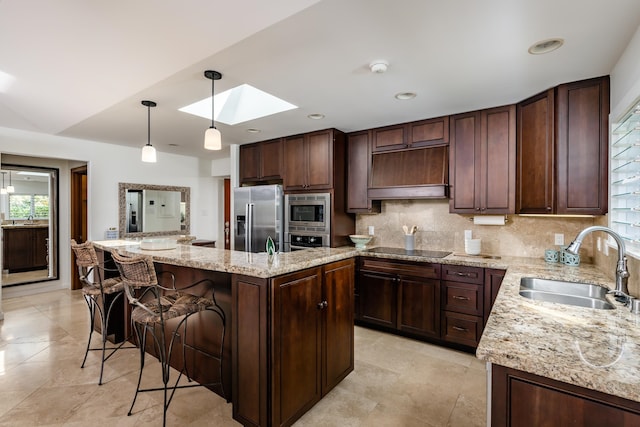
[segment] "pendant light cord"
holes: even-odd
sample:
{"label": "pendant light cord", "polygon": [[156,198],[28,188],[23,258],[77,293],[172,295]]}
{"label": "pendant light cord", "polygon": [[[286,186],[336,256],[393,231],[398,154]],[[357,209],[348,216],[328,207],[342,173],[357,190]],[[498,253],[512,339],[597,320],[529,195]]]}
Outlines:
{"label": "pendant light cord", "polygon": [[151,145],[150,142],[150,111],[151,105],[149,104],[147,105],[148,111],[148,140],[147,145]]}
{"label": "pendant light cord", "polygon": [[214,107],[214,85],[215,79],[213,78],[211,79],[212,83],[212,96],[211,94],[212,102],[212,123],[211,127],[215,129],[214,116],[215,115],[214,112],[215,112]]}

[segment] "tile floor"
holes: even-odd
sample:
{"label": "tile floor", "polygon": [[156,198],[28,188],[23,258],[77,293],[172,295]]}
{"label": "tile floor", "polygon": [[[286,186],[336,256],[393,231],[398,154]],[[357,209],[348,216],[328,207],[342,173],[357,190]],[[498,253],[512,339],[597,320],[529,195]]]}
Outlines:
{"label": "tile floor", "polygon": [[[139,396],[132,416],[126,416],[135,386],[138,365],[137,350],[121,350],[105,365],[104,384],[98,387],[99,353],[91,352],[85,369],[80,369],[88,326],[88,312],[80,292],[64,290],[34,296],[9,299],[2,301],[5,317],[0,323],[0,426],[160,426],[162,421],[162,393],[146,393]],[[356,327],[355,356],[355,371],[294,425],[299,426],[485,426],[486,400],[486,376],[484,364],[471,355],[363,328]],[[178,390],[169,409],[168,426],[240,426],[232,418],[232,406],[205,388]],[[156,381],[159,377],[158,363],[150,357],[144,380]]]}

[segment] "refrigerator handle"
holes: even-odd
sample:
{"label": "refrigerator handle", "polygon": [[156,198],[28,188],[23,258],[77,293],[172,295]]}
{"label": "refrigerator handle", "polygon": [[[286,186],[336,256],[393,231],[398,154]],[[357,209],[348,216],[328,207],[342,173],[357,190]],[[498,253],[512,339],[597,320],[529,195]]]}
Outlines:
{"label": "refrigerator handle", "polygon": [[254,204],[250,203],[246,205],[246,213],[245,211],[246,216],[245,241],[245,250],[248,252],[253,252],[252,243],[252,234],[254,225],[253,216],[253,212]]}

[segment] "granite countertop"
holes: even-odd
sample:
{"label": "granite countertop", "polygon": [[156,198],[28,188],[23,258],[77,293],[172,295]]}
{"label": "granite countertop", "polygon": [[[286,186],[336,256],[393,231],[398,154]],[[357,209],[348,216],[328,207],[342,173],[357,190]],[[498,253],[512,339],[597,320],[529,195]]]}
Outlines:
{"label": "granite countertop", "polygon": [[240,274],[256,277],[267,278],[301,270],[356,256],[357,252],[353,247],[333,248],[316,248],[286,253],[279,253],[270,258],[266,253],[254,253],[180,244],[174,249],[160,250],[144,250],[140,248],[140,242],[123,240],[94,241],[95,247],[108,251],[116,250],[120,253],[127,255],[145,254],[152,257],[154,261],[168,264],[215,271]]}
{"label": "granite countertop", "polygon": [[351,247],[333,248],[318,248],[275,255],[271,260],[267,255],[185,245],[178,245],[176,249],[153,251],[140,249],[139,242],[122,240],[93,242],[97,247],[108,251],[115,250],[129,255],[142,254],[151,255],[156,262],[267,278],[357,256],[482,267],[507,270],[500,290],[476,352],[477,357],[488,362],[516,369],[640,402],[640,316],[631,313],[625,307],[608,297],[616,306],[617,310],[601,310],[530,300],[519,295],[519,279],[526,276],[600,284],[613,289],[614,283],[606,274],[589,264],[572,267],[561,264],[548,264],[541,258],[503,257],[498,258],[471,256],[453,253],[441,258],[368,252]]}
{"label": "granite countertop", "polygon": [[47,228],[49,224],[38,223],[28,224],[22,223],[18,223],[20,224],[4,224],[0,226],[0,227],[4,229],[25,228]]}
{"label": "granite countertop", "polygon": [[616,310],[601,310],[532,300],[519,296],[520,278],[527,276],[600,284],[610,288],[614,288],[614,282],[592,265],[569,267],[558,264],[547,264],[540,260],[528,264],[512,265],[508,269],[476,352],[477,357],[485,361],[635,401],[640,401],[640,316],[630,313],[628,309],[609,296],[608,299],[616,305]]}

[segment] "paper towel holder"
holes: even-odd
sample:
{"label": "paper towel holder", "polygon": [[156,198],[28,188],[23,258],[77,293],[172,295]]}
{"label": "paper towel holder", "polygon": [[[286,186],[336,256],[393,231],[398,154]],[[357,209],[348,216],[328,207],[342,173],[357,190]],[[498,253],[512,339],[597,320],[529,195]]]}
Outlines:
{"label": "paper towel holder", "polygon": [[[472,216],[468,218],[468,220],[477,224],[478,225],[503,225],[510,221],[507,215],[478,215],[476,216]],[[478,222],[483,222],[481,221],[476,221],[476,218],[480,219],[484,218],[489,219],[489,218],[494,219],[498,219],[503,216],[502,220],[503,218],[504,223],[498,223],[491,221],[487,221],[486,223],[482,223],[478,224]]]}

